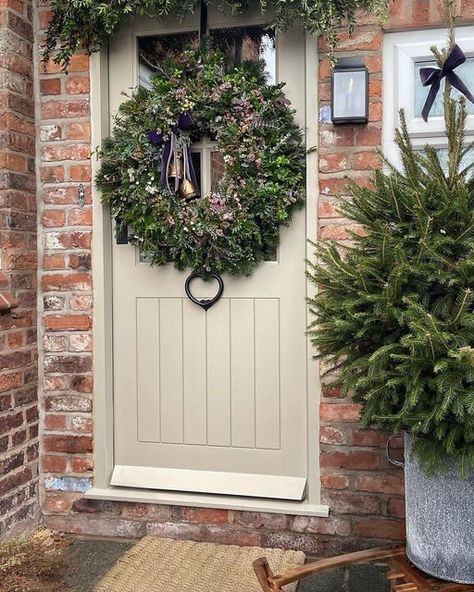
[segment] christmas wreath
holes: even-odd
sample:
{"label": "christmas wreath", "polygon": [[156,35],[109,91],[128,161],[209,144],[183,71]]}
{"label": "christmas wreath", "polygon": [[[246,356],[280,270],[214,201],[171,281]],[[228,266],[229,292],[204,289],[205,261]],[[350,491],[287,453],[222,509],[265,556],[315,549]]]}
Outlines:
{"label": "christmas wreath", "polygon": [[[187,268],[204,273],[227,273],[233,275],[248,275],[278,245],[280,227],[288,225],[294,211],[304,203],[305,155],[301,131],[294,119],[294,113],[284,95],[282,84],[267,85],[263,63],[246,62],[235,65],[219,50],[186,51],[161,64],[159,72],[151,78],[151,89],[138,88],[121,106],[111,137],[105,140],[100,151],[101,165],[96,180],[104,202],[110,205],[111,213],[120,225],[128,227],[129,240],[138,245],[153,265],[172,263],[179,271]],[[206,136],[211,137],[221,158],[223,175],[208,194],[200,194],[190,149],[193,140]]]}

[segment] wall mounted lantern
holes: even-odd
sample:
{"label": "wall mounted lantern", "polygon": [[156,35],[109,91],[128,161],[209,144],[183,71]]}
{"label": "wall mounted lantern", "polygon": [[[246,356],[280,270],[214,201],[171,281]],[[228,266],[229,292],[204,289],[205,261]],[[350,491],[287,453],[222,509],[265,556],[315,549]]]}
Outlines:
{"label": "wall mounted lantern", "polygon": [[367,123],[368,119],[369,91],[369,81],[368,70],[361,58],[340,58],[337,62],[332,74],[332,102],[331,106],[332,122],[336,124]]}

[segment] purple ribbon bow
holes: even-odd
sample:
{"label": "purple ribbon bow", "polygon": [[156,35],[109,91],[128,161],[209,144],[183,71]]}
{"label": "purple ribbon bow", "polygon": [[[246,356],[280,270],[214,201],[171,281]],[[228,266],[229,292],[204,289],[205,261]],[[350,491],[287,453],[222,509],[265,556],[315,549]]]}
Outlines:
{"label": "purple ribbon bow", "polygon": [[[178,165],[178,139],[181,132],[190,130],[194,122],[189,112],[185,112],[180,115],[176,124],[172,129],[166,139],[164,135],[156,130],[153,130],[148,133],[149,140],[154,144],[164,144],[161,169],[160,184],[161,187],[171,189],[169,185],[168,175],[169,165],[173,162],[176,169]],[[189,143],[183,147],[184,178],[189,180],[193,183],[195,187],[198,187],[197,179],[193,163]],[[179,180],[176,176],[174,191],[177,192],[179,185]]]}
{"label": "purple ribbon bow", "polygon": [[469,100],[474,103],[474,97],[459,77],[454,73],[454,69],[461,65],[466,61],[466,57],[460,47],[456,44],[451,51],[441,69],[428,67],[420,69],[420,76],[423,86],[429,86],[431,87],[422,111],[422,118],[426,123],[428,120],[428,116],[440,88],[441,81],[445,76],[449,83],[461,93]]}

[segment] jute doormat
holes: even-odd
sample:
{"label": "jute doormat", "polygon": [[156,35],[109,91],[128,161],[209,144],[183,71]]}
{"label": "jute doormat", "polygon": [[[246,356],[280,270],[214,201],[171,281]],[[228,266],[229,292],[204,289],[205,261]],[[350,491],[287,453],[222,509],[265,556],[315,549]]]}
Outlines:
{"label": "jute doormat", "polygon": [[[252,562],[259,557],[266,556],[274,573],[283,571],[304,563],[305,556],[302,552],[252,547],[243,547],[145,537],[129,551],[119,561],[95,588],[95,592],[262,592],[252,568]],[[288,592],[296,589],[289,587]]]}

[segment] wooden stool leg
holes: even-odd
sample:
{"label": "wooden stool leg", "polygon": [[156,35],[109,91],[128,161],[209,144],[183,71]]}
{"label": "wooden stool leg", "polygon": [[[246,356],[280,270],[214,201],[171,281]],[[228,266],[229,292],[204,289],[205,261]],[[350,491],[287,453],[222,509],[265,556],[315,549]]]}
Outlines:
{"label": "wooden stool leg", "polygon": [[259,582],[262,588],[263,592],[277,592],[281,591],[281,588],[274,587],[271,580],[274,574],[273,573],[266,558],[265,557],[257,559],[253,563],[254,571]]}
{"label": "wooden stool leg", "polygon": [[253,563],[254,570],[263,592],[283,592],[283,587],[309,576],[326,570],[368,561],[386,559],[405,554],[405,547],[391,548],[381,548],[356,552],[336,557],[327,558],[291,569],[283,573],[275,574],[274,575],[265,557],[257,559]]}

